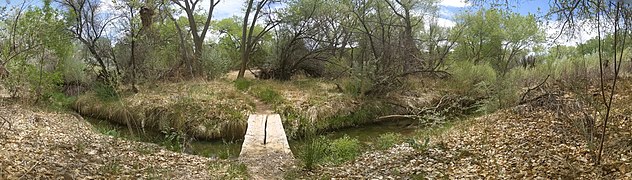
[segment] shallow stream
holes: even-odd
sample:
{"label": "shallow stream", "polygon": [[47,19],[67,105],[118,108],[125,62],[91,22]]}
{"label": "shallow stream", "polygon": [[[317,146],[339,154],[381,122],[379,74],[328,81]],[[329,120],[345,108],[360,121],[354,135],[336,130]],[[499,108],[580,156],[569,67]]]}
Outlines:
{"label": "shallow stream", "polygon": [[[413,136],[417,127],[415,126],[404,126],[399,123],[380,123],[378,124],[371,124],[341,129],[325,133],[321,135],[328,139],[334,140],[346,136],[357,139],[365,148],[371,146],[380,135],[387,133],[395,133],[400,134],[403,138]],[[91,123],[96,130],[104,134],[129,140],[153,143],[161,145],[173,150],[178,150],[176,138],[157,131],[147,131],[143,132],[139,129],[132,129],[132,131],[125,126],[109,122],[109,121],[90,118],[84,118]],[[242,140],[229,141],[221,140],[205,141],[207,140],[195,140],[190,143],[190,146],[185,148],[185,152],[208,157],[231,158],[238,157],[242,144]],[[300,139],[296,140],[290,140],[290,145],[294,155],[296,155],[299,148],[308,141]]]}

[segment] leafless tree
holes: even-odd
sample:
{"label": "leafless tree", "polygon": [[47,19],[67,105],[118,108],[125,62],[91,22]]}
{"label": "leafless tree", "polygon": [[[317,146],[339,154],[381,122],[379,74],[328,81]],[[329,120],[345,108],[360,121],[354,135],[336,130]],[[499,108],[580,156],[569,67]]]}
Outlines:
{"label": "leafless tree", "polygon": [[[242,35],[240,48],[241,56],[241,61],[240,70],[238,74],[237,78],[243,78],[249,62],[251,53],[255,50],[257,44],[262,37],[271,30],[278,24],[278,21],[272,20],[271,8],[268,6],[275,1],[269,0],[261,0],[256,2],[256,5],[254,0],[247,0],[247,7],[244,16],[242,28]],[[268,21],[261,31],[255,34],[255,28],[259,19],[265,16],[266,14],[268,18]],[[252,15],[252,19],[250,19],[250,16],[254,9],[254,14]]]}
{"label": "leafless tree", "polygon": [[[562,24],[562,30],[560,34],[566,30],[571,33],[584,19],[594,23],[596,27],[598,42],[598,53],[600,72],[599,84],[601,97],[601,102],[605,108],[605,112],[602,118],[602,131],[599,143],[599,147],[596,153],[596,164],[600,164],[602,160],[602,155],[604,148],[604,143],[608,137],[607,128],[610,117],[619,74],[623,58],[624,50],[627,48],[626,41],[630,35],[630,28],[632,24],[632,4],[624,1],[585,0],[567,1],[569,0],[556,0],[551,11],[552,14],[557,14]],[[611,45],[614,53],[605,53],[602,37],[607,34],[611,34],[615,37]],[[605,78],[613,71],[612,78]],[[610,66],[607,65],[613,63],[612,70],[609,70]]]}
{"label": "leafless tree", "polygon": [[100,67],[100,71],[99,76],[101,80],[109,84],[111,79],[111,75],[108,70],[109,68],[106,61],[106,57],[103,51],[99,50],[107,47],[100,47],[100,43],[97,42],[104,37],[104,34],[108,27],[117,17],[100,9],[100,1],[96,0],[58,0],[62,7],[67,9],[68,12],[72,18],[68,29],[74,36],[78,40],[87,48]]}
{"label": "leafless tree", "polygon": [[[195,18],[195,14],[201,0],[170,0],[172,2],[183,10],[187,17],[189,24],[190,31],[188,31],[192,36],[194,45],[193,54],[193,58],[186,58],[182,60],[188,62],[182,63],[187,65],[190,72],[193,76],[202,75],[202,67],[201,58],[203,53],[204,47],[204,41],[210,26],[211,21],[214,10],[220,1],[221,0],[210,0],[210,4],[208,8],[207,16],[202,25],[202,27],[198,27],[198,23]],[[175,18],[171,17],[174,22],[177,26],[179,35],[180,33],[181,42],[185,41],[185,36],[180,26],[175,22]]]}

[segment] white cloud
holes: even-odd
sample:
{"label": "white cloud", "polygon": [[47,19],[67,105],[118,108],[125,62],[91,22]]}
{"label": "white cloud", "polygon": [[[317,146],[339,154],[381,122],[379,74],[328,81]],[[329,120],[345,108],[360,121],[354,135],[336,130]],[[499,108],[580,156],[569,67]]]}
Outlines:
{"label": "white cloud", "polygon": [[442,18],[437,18],[436,20],[438,25],[442,27],[454,27],[456,24],[457,23],[453,21],[448,19]]}
{"label": "white cloud", "polygon": [[[221,0],[217,6],[215,8],[213,14],[213,19],[222,19],[230,17],[237,15],[237,16],[241,16],[243,13],[242,11],[245,0]],[[205,12],[207,12],[210,5],[210,1],[208,0],[202,0],[198,8],[204,11]]]}
{"label": "white cloud", "polygon": [[562,22],[558,21],[554,21],[552,22],[548,22],[545,26],[545,31],[547,35],[549,40],[548,44],[551,45],[556,44],[570,46],[574,46],[577,44],[585,42],[588,40],[597,36],[597,32],[594,27],[594,24],[587,22],[580,22],[579,27],[575,27],[575,29],[571,30],[565,27],[564,32],[561,32]]}
{"label": "white cloud", "polygon": [[441,0],[439,3],[439,5],[443,6],[454,7],[464,7],[471,6],[471,3],[470,3],[465,0]]}

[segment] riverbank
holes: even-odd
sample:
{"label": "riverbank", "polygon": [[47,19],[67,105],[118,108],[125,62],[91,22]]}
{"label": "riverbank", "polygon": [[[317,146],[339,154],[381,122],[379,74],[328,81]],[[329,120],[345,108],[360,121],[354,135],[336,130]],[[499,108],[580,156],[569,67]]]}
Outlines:
{"label": "riverbank", "polygon": [[[99,90],[80,95],[75,102],[71,105],[72,109],[84,116],[97,118],[125,125],[129,124],[134,128],[149,129],[170,133],[174,132],[198,139],[210,140],[221,139],[240,139],[245,132],[247,115],[257,112],[277,113],[281,115],[286,132],[290,140],[310,134],[321,133],[332,130],[356,126],[374,122],[393,119],[377,119],[381,116],[399,113],[397,104],[405,104],[417,107],[424,107],[437,102],[439,95],[428,93],[413,94],[404,98],[402,94],[395,93],[387,98],[379,99],[367,99],[351,93],[341,88],[339,84],[345,82],[331,82],[318,79],[302,79],[289,82],[249,79],[234,81],[226,79],[219,79],[210,81],[199,80],[174,83],[161,83],[142,86],[141,91],[135,94],[118,93],[116,97],[101,97]],[[386,99],[394,99],[397,103],[383,101]]]}
{"label": "riverbank", "polygon": [[[479,117],[454,123],[437,132],[436,128],[427,132],[421,131],[415,141],[403,143],[386,150],[367,152],[350,162],[332,166],[322,166],[312,171],[300,172],[302,178],[311,179],[331,178],[344,179],[508,179],[632,179],[632,145],[629,138],[632,131],[632,109],[629,105],[632,101],[632,81],[626,78],[620,84],[614,97],[615,101],[608,126],[608,135],[604,145],[603,160],[599,165],[595,162],[602,122],[595,110],[586,104],[585,97],[556,87],[548,87],[546,91],[534,95],[535,98],[527,103]],[[593,86],[592,92],[598,92]]]}
{"label": "riverbank", "polygon": [[36,179],[65,178],[74,179],[78,178],[97,179],[134,179],[141,178],[146,179],[155,178],[178,179],[199,179],[246,178],[245,167],[234,160],[224,160],[174,152],[154,144],[130,141],[109,136],[98,133],[90,124],[79,116],[63,113],[48,112],[35,108],[12,103],[0,102],[0,115],[4,121],[0,125],[0,179]]}

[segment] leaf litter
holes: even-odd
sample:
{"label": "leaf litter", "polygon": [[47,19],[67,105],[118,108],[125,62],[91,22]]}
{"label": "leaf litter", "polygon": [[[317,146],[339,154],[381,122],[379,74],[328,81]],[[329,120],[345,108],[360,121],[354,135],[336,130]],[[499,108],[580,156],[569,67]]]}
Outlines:
{"label": "leaf litter", "polygon": [[8,103],[0,103],[0,115],[11,122],[0,124],[0,168],[0,179],[146,179],[156,178],[163,179],[219,179],[227,176],[234,162],[230,160],[223,160],[173,152],[154,144],[130,141],[101,134],[95,131],[91,125],[79,116],[66,113],[48,112],[20,105]]}

